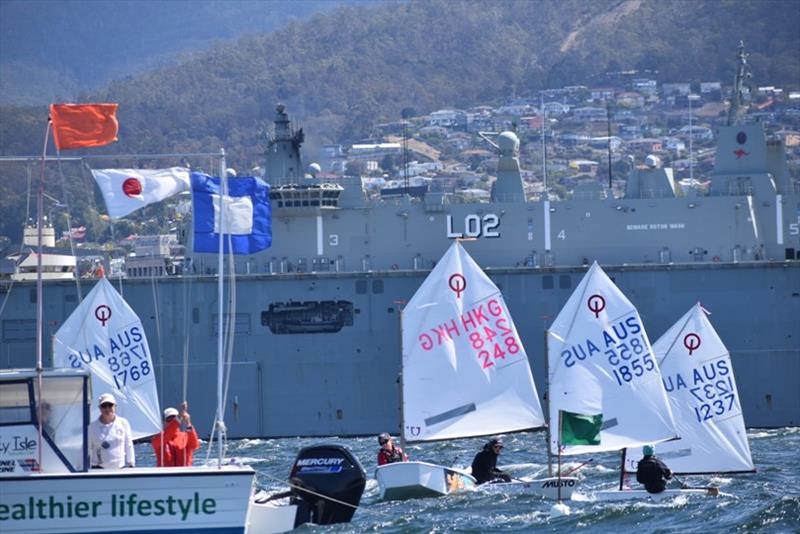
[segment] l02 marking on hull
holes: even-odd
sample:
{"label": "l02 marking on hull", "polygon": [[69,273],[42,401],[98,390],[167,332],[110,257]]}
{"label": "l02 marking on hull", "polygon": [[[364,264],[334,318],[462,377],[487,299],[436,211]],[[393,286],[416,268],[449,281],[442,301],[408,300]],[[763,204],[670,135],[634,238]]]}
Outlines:
{"label": "l02 marking on hull", "polygon": [[500,233],[497,229],[500,223],[500,219],[498,215],[493,213],[482,215],[482,217],[476,214],[469,214],[465,216],[463,226],[464,232],[456,232],[454,228],[453,215],[446,215],[447,237],[451,239],[464,238],[462,237],[473,238],[483,237],[490,238],[496,238],[500,237]]}

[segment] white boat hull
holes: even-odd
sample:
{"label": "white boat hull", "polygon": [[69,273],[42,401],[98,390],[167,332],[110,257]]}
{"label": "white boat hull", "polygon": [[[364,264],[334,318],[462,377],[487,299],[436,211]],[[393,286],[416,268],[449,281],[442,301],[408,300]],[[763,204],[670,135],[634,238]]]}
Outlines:
{"label": "white boat hull", "polygon": [[118,470],[93,470],[89,472],[61,474],[34,474],[4,478],[0,484],[0,530],[4,533],[39,533],[144,532],[152,533],[173,531],[245,533],[255,473],[250,467],[227,466],[221,469],[202,467],[178,468],[138,468]]}
{"label": "white boat hull", "polygon": [[720,493],[718,488],[692,488],[690,489],[668,489],[660,493],[652,494],[643,489],[639,490],[611,490],[594,492],[593,496],[596,501],[609,502],[635,500],[647,500],[656,502],[681,496],[719,496],[724,494]]}
{"label": "white boat hull", "polygon": [[265,503],[252,503],[251,505],[246,532],[254,534],[274,534],[291,531],[295,528],[297,512],[297,505]]}
{"label": "white boat hull", "polygon": [[561,477],[561,479],[554,477],[541,479],[522,479],[509,482],[486,484],[479,485],[479,490],[487,492],[509,494],[520,494],[535,495],[555,500],[559,499],[559,484],[560,486],[560,499],[565,500],[570,499],[580,480],[575,477]]}
{"label": "white boat hull", "polygon": [[409,461],[383,465],[376,468],[375,475],[380,487],[380,498],[386,500],[444,496],[443,495],[476,487],[476,480],[469,474],[460,470],[424,462]]}

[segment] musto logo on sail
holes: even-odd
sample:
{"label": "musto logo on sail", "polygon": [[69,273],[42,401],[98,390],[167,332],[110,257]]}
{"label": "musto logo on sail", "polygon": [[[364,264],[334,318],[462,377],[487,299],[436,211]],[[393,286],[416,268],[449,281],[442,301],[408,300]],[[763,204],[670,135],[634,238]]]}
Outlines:
{"label": "musto logo on sail", "polygon": [[25,501],[12,504],[0,504],[0,521],[17,521],[86,518],[102,516],[124,517],[174,516],[184,522],[190,516],[203,516],[216,514],[216,500],[212,498],[201,498],[199,492],[194,492],[193,496],[188,498],[178,498],[171,495],[163,498],[140,498],[137,493],[122,494],[112,494],[110,500],[74,500],[70,494],[65,499],[54,497],[29,497]]}

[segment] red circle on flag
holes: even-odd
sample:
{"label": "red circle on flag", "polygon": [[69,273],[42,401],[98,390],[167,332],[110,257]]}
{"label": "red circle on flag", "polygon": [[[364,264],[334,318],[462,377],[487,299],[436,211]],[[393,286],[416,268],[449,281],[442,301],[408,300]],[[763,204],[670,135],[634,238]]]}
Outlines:
{"label": "red circle on flag", "polygon": [[142,183],[137,179],[132,177],[124,180],[122,187],[123,192],[126,196],[131,197],[141,195],[142,191]]}

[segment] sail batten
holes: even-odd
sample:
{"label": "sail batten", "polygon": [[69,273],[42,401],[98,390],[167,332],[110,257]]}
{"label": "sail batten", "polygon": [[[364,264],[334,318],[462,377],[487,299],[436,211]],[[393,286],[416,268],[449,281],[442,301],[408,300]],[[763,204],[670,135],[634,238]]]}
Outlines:
{"label": "sail batten", "polygon": [[[682,474],[735,473],[755,471],[747,437],[739,396],[729,352],[713,327],[701,305],[697,303],[652,346],[662,372],[663,380],[681,439],[660,445],[656,451],[674,472]],[[626,463],[625,469],[634,472],[636,455],[631,452],[632,460]]]}
{"label": "sail batten", "polygon": [[[549,415],[553,430],[549,444],[552,454],[577,454],[615,450],[650,443],[658,443],[676,438],[675,424],[661,379],[660,371],[638,311],[598,265],[594,262],[548,330],[548,356]],[[564,416],[591,421],[599,435],[590,433],[577,440],[571,432],[561,437],[559,429]]]}
{"label": "sail batten", "polygon": [[403,435],[408,442],[433,441],[530,430],[544,425],[544,419],[526,353],[501,292],[458,242],[454,242],[406,306],[402,315],[403,371]]}

